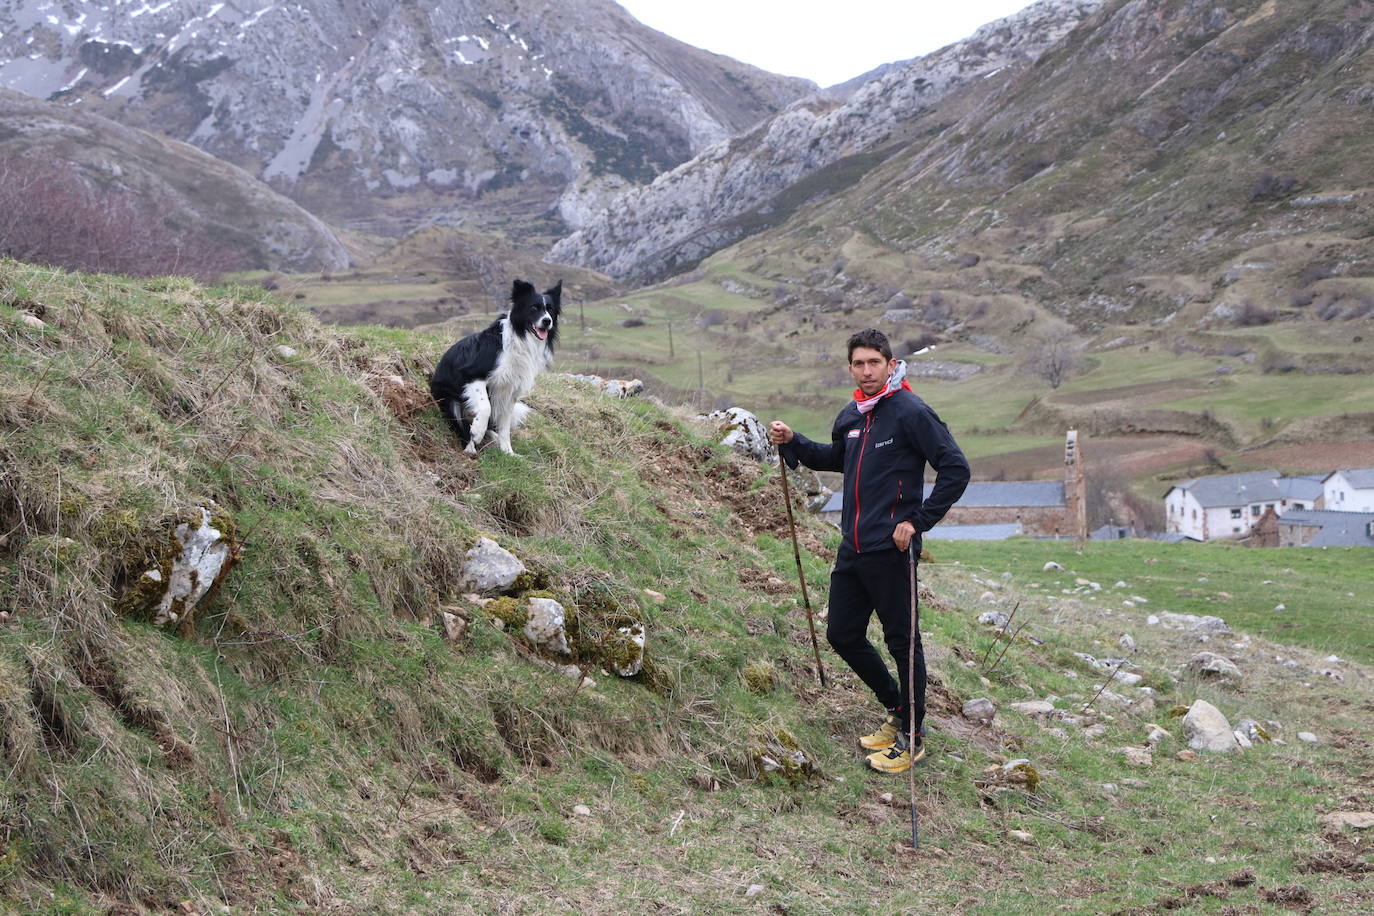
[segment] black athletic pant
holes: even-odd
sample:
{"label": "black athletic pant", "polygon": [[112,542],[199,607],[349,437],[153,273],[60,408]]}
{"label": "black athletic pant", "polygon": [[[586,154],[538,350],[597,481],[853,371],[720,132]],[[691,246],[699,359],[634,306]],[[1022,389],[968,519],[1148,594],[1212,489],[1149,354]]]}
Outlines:
{"label": "black athletic pant", "polygon": [[[910,637],[911,598],[908,554],[895,548],[872,552],[857,553],[842,545],[831,578],[826,636],[832,647],[875,694],[880,703],[901,719],[903,732],[910,728],[906,710],[914,707],[917,735],[921,733],[925,709],[927,671],[919,631],[915,640],[915,702],[908,705],[908,648]],[[897,666],[900,683],[893,678],[886,663],[867,637],[866,632],[874,609],[878,614],[886,644]]]}

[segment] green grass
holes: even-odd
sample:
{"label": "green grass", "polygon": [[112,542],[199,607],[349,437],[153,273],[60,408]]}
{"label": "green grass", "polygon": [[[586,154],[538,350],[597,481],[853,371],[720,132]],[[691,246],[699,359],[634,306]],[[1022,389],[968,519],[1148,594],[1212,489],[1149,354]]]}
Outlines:
{"label": "green grass", "polygon": [[[1149,600],[1136,610],[1220,616],[1235,628],[1281,641],[1374,664],[1374,614],[1369,613],[1367,598],[1374,586],[1374,565],[1363,548],[1307,548],[1253,549],[1223,542],[1170,544],[1133,540],[1085,544],[1080,551],[1070,542],[1019,540],[1003,542],[949,542],[936,548],[942,561],[948,558],[993,574],[1009,571],[1020,585],[1034,584],[1046,595],[1075,589],[1077,577],[1098,581],[1104,591],[1083,593],[1101,607],[1122,610],[1122,601],[1136,595]],[[1044,571],[1048,561],[1059,562],[1067,571]],[[1123,589],[1113,587],[1118,580],[1127,583]]]}

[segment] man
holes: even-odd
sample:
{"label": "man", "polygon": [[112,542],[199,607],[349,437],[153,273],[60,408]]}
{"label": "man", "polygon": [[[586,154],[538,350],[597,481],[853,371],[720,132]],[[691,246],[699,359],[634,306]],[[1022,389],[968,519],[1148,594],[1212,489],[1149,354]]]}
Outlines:
{"label": "man", "polygon": [[[915,634],[915,690],[907,683],[911,596],[907,550],[920,551],[920,533],[931,529],[961,496],[971,476],[968,462],[943,421],[914,393],[905,379],[905,364],[893,358],[889,342],[882,332],[870,328],[856,333],[848,340],[849,370],[858,387],[851,402],[837,416],[829,444],[813,442],[777,420],[770,424],[769,436],[791,468],[801,462],[814,470],[844,471],[841,542],[831,580],[826,639],[886,707],[888,715],[876,732],[859,738],[870,766],[882,772],[899,773],[926,755],[920,734],[925,711],[926,669],[919,633]],[[896,681],[865,633],[874,610],[878,613],[887,647],[897,664],[900,682]],[[937,477],[929,498],[922,499],[925,465],[933,466]],[[915,747],[907,747],[912,715],[917,729]]]}

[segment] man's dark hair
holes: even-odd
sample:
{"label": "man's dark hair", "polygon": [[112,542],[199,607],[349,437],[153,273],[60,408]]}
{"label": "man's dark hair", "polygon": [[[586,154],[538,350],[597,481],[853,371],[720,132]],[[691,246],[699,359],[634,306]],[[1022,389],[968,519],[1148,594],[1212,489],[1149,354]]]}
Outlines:
{"label": "man's dark hair", "polygon": [[894,357],[887,336],[877,329],[869,328],[854,333],[848,340],[847,344],[849,361],[852,361],[853,353],[856,348],[862,347],[872,349],[881,353],[885,359],[890,360]]}

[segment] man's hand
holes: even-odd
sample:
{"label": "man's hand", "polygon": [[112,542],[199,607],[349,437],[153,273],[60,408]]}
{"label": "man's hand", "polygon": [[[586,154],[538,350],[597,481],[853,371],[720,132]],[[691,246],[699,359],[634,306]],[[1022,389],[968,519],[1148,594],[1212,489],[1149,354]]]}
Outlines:
{"label": "man's hand", "polygon": [[794,433],[784,422],[775,420],[770,423],[768,434],[770,442],[775,445],[784,444],[792,441]]}
{"label": "man's hand", "polygon": [[908,548],[915,533],[914,525],[908,521],[903,521],[896,526],[893,533],[893,539],[896,546],[899,550],[905,552]]}

